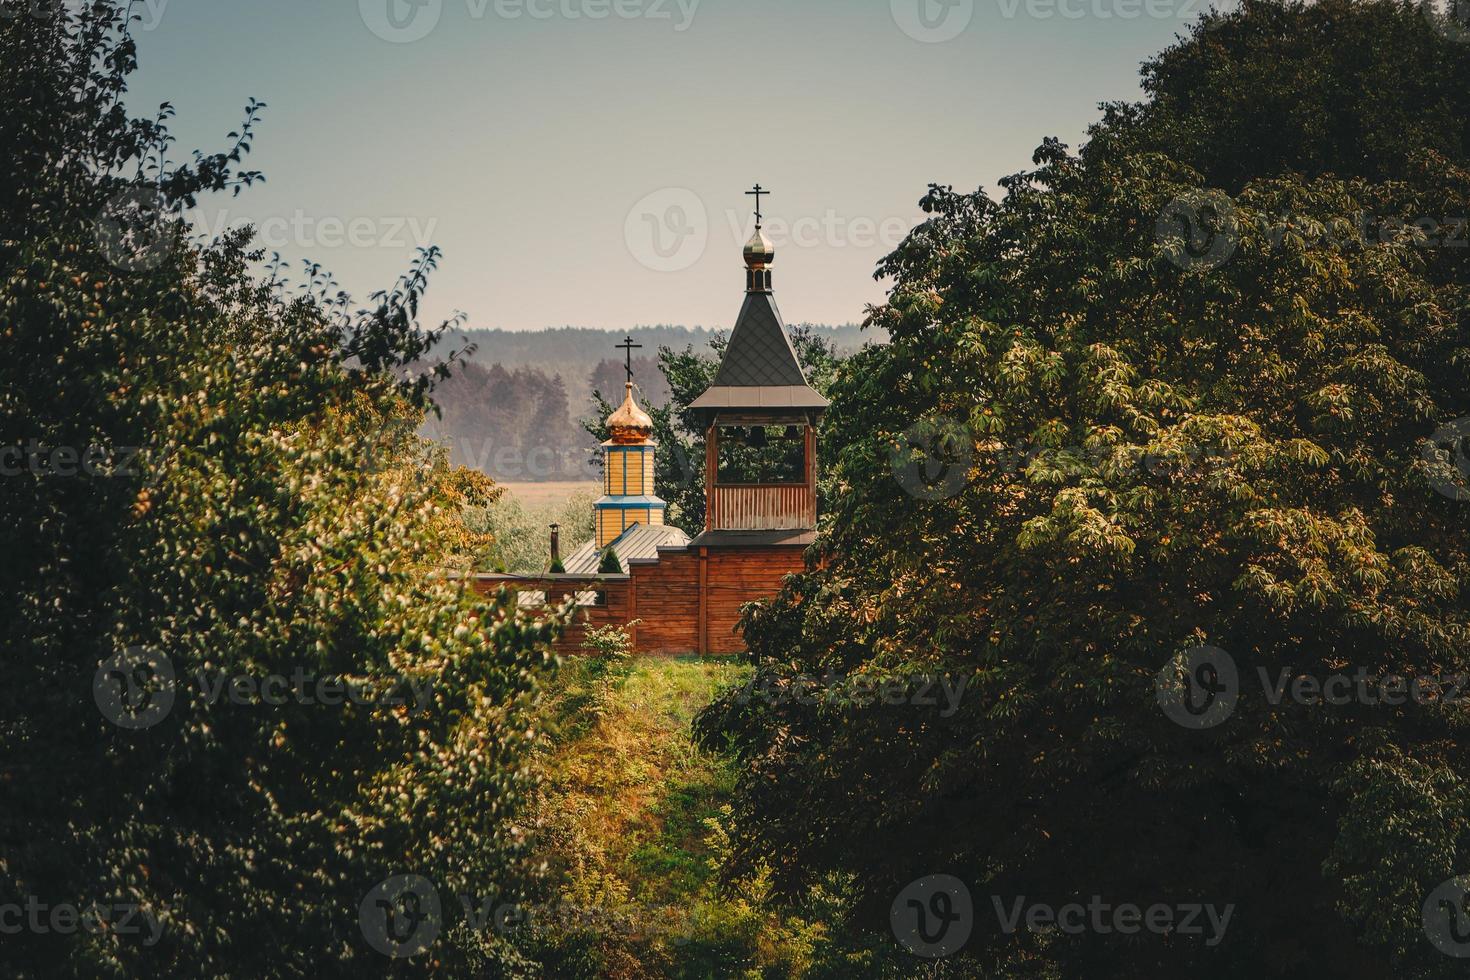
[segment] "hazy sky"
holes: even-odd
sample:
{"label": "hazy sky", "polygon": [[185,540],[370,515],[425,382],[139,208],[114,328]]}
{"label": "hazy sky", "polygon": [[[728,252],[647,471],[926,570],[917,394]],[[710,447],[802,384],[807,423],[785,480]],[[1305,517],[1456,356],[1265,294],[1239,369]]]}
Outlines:
{"label": "hazy sky", "polygon": [[180,148],[219,148],[251,95],[268,103],[249,163],[269,181],[239,197],[204,203],[199,216],[207,228],[253,220],[284,257],[318,259],[358,298],[391,283],[423,240],[445,250],[424,311],[435,319],[463,309],[474,327],[729,325],[740,304],[743,282],[739,251],[752,222],[746,189],[758,181],[774,191],[763,207],[776,248],[775,289],[787,321],[852,322],[885,292],[871,277],[876,263],[919,217],[917,202],[931,180],[970,190],[1028,166],[1033,148],[1049,134],[1076,146],[1102,101],[1138,97],[1137,65],[1188,27],[1207,0],[139,0],[141,69],[129,100],[136,113],[171,99]]}

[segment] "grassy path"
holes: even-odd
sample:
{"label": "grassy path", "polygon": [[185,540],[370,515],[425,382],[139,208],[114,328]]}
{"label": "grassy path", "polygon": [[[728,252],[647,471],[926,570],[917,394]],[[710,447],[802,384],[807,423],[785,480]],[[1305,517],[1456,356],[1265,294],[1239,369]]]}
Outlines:
{"label": "grassy path", "polygon": [[699,749],[691,740],[691,720],[722,689],[748,680],[750,668],[730,658],[645,658],[611,663],[583,657],[565,664],[548,705],[549,746],[540,761],[547,785],[538,804],[541,849],[561,901],[591,918],[536,930],[532,956],[545,966],[547,977],[640,980],[656,978],[843,978],[912,976],[912,962],[896,973],[890,957],[868,937],[849,937],[840,929],[842,902],[834,892],[817,888],[801,909],[775,908],[761,875],[721,890],[716,870],[726,840],[722,816],[735,782],[735,760]]}
{"label": "grassy path", "polygon": [[558,857],[581,865],[568,868],[576,874],[619,874],[629,885],[631,898],[647,904],[685,900],[709,883],[705,820],[715,817],[733,787],[734,773],[729,760],[699,750],[690,739],[690,725],[696,713],[723,687],[743,681],[749,670],[732,661],[691,658],[640,658],[630,664],[624,677],[600,676],[592,661],[578,661],[565,668],[566,687],[557,704],[557,748],[547,766],[558,829],[570,830],[581,847]]}

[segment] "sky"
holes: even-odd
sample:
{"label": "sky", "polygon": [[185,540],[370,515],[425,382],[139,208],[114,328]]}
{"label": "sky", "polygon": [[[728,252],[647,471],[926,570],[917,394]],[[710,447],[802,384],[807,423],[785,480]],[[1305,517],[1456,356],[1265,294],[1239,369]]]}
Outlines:
{"label": "sky", "polygon": [[140,68],[127,100],[138,115],[170,100],[179,151],[221,149],[251,96],[267,103],[247,163],[267,178],[238,197],[203,201],[194,217],[205,233],[253,222],[266,246],[296,265],[315,259],[360,300],[400,276],[422,243],[444,251],[421,312],[429,322],[463,311],[469,327],[523,329],[568,325],[613,328],[662,323],[728,328],[744,298],[740,248],[753,228],[751,185],[763,184],[766,231],[776,246],[774,289],[787,322],[855,323],[886,294],[874,267],[922,216],[917,204],[930,182],[996,191],[998,178],[1029,167],[1033,149],[1048,135],[1078,146],[1102,102],[1138,98],[1138,65],[1185,33],[1209,0],[137,0]]}

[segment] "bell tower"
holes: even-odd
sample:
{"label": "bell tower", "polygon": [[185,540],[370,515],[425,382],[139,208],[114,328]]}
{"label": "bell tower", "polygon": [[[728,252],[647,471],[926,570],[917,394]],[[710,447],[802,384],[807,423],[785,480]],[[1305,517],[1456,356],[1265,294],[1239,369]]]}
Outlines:
{"label": "bell tower", "polygon": [[714,545],[737,540],[742,544],[784,544],[810,534],[816,527],[816,427],[829,402],[809,386],[774,300],[771,271],[775,250],[761,227],[760,196],[770,193],[758,184],[752,192],[757,201],[755,232],[742,251],[746,270],[746,295],[712,385],[690,405],[706,429],[706,529],[693,544]]}

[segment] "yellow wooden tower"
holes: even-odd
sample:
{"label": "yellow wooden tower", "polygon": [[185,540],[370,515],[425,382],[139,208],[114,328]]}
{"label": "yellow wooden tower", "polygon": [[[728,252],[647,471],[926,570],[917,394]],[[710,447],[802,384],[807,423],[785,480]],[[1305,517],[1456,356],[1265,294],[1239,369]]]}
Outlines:
{"label": "yellow wooden tower", "polygon": [[624,402],[606,419],[611,438],[602,444],[605,450],[604,495],[594,503],[597,549],[606,548],[628,528],[636,524],[663,525],[666,503],[655,495],[654,478],[656,445],[651,438],[653,427],[652,418],[637,405],[633,393],[633,382],[626,382]]}

